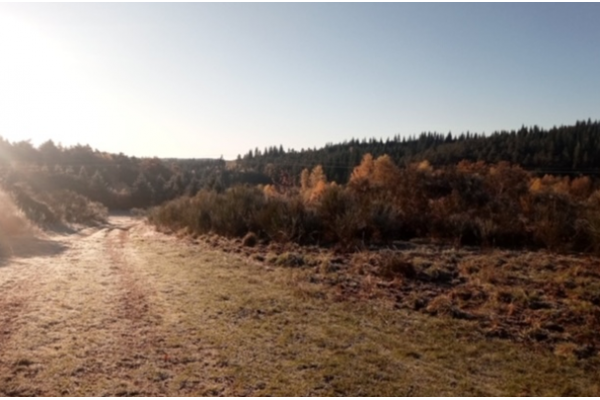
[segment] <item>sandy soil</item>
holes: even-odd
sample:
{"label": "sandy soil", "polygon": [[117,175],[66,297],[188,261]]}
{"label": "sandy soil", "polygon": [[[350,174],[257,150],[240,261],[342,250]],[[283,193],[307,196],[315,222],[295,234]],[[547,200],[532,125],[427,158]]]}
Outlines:
{"label": "sandy soil", "polygon": [[[211,356],[211,349],[203,351],[201,344],[196,345],[191,340],[186,348],[168,348],[169,336],[182,333],[166,329],[170,315],[167,302],[160,302],[150,278],[143,271],[143,263],[128,245],[130,235],[152,235],[152,231],[139,222],[127,217],[112,217],[108,226],[101,228],[89,228],[75,234],[50,236],[14,242],[12,248],[13,257],[0,267],[0,395],[150,395],[171,394],[163,383],[173,370],[198,360],[189,360],[188,354],[203,355],[203,363]],[[193,368],[200,377],[194,382],[201,384],[202,367]],[[184,387],[177,393],[186,394]]]}

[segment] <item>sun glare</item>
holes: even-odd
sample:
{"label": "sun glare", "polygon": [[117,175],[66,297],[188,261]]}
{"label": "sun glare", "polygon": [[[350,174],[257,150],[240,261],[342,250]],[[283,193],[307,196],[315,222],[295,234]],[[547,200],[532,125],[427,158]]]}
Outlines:
{"label": "sun glare", "polygon": [[32,140],[35,144],[51,138],[57,141],[76,142],[77,128],[82,128],[93,119],[93,106],[83,78],[76,67],[77,60],[43,32],[34,25],[9,15],[0,15],[0,111],[2,118],[0,125],[0,135],[13,140]]}

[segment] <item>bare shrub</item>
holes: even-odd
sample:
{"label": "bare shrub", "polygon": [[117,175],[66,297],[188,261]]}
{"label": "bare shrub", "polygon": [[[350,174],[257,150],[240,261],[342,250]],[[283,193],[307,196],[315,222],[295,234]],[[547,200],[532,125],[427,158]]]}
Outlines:
{"label": "bare shrub", "polygon": [[60,221],[69,223],[96,224],[106,222],[108,215],[108,211],[106,207],[100,203],[89,200],[87,197],[68,190],[60,190],[47,194],[44,198],[46,202]]}
{"label": "bare shrub", "polygon": [[322,221],[323,237],[324,241],[331,243],[340,243],[344,245],[349,245],[353,243],[355,239],[360,238],[360,232],[366,228],[366,224],[362,211],[351,194],[339,186],[330,186],[323,193],[316,209],[317,216]]}
{"label": "bare shrub", "polygon": [[18,235],[31,233],[33,230],[33,226],[22,211],[15,205],[13,199],[4,191],[0,190],[0,207],[2,208],[2,212],[0,212],[0,237],[14,236]]}
{"label": "bare shrub", "polygon": [[566,249],[568,248],[575,233],[576,210],[568,195],[556,193],[539,193],[533,195],[532,200],[533,206],[530,211],[529,216],[533,238],[538,244],[551,249]]}
{"label": "bare shrub", "polygon": [[519,166],[511,164],[507,162],[501,162],[490,167],[489,172],[486,177],[486,181],[488,185],[488,189],[493,197],[504,197],[515,199],[527,193],[529,186],[531,177],[529,173],[524,170]]}
{"label": "bare shrub", "polygon": [[597,190],[590,196],[585,204],[586,207],[579,221],[580,227],[585,231],[585,239],[581,238],[580,234],[579,240],[587,247],[583,250],[588,250],[596,253],[600,253],[600,190]]}
{"label": "bare shrub", "polygon": [[36,190],[25,184],[17,184],[10,187],[10,193],[15,203],[31,221],[43,227],[49,227],[56,224],[72,223],[89,224],[98,224],[106,221],[108,214],[107,208],[103,205],[97,202],[92,201],[84,196],[69,190],[48,190],[44,191]]}
{"label": "bare shrub", "polygon": [[223,193],[218,193],[214,191],[200,190],[195,197],[184,197],[171,201],[160,207],[152,209],[149,215],[150,222],[167,227],[173,230],[178,230],[184,227],[188,227],[195,233],[199,234],[213,232],[221,235],[241,237],[250,231],[256,231],[256,215],[265,202],[264,194],[260,189],[241,186],[228,189]]}
{"label": "bare shrub", "polygon": [[213,214],[213,230],[217,233],[227,236],[242,236],[249,231],[258,231],[255,221],[256,215],[265,203],[265,198],[263,193],[259,189],[245,186],[237,186],[227,190],[226,192],[219,196],[219,205],[212,210]]}
{"label": "bare shrub", "polygon": [[16,185],[11,188],[11,194],[16,205],[24,212],[28,219],[39,225],[43,225],[55,223],[59,221],[59,219],[55,213],[46,202],[38,200],[30,187],[23,185]]}
{"label": "bare shrub", "polygon": [[375,159],[366,153],[360,165],[355,168],[346,187],[328,182],[320,166],[302,171],[300,188],[282,190],[270,185],[263,188],[235,187],[220,193],[202,190],[195,197],[178,199],[152,211],[149,218],[152,222],[177,231],[186,227],[197,233],[213,232],[221,235],[241,237],[251,230],[259,237],[278,242],[294,242],[306,244],[338,244],[345,248],[360,249],[368,243],[388,243],[392,240],[425,237],[466,245],[520,247],[539,246],[560,250],[600,250],[600,218],[600,200],[595,204],[589,194],[593,186],[589,178],[570,179],[548,175],[537,179],[520,167],[506,162],[494,164],[462,161],[455,167],[435,168],[425,161],[399,169],[387,155]]}
{"label": "bare shrub", "polygon": [[289,198],[269,198],[256,216],[256,221],[261,233],[265,235],[269,240],[280,242],[285,242],[294,241],[300,243],[309,243],[315,241],[321,228],[314,212],[307,209],[302,199],[297,196]]}

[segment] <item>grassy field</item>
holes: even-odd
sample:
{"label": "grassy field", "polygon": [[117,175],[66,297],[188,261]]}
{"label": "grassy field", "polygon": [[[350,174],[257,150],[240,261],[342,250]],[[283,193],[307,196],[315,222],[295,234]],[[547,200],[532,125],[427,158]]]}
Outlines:
{"label": "grassy field", "polygon": [[[323,279],[324,275],[341,276],[340,271],[321,273],[323,254],[317,267],[292,268],[268,264],[268,255],[263,263],[260,253],[220,239],[213,236],[211,244],[198,241],[173,247],[169,241],[143,240],[137,247],[143,250],[139,254],[150,254],[152,249],[161,254],[147,263],[147,271],[152,271],[157,286],[170,286],[163,301],[177,306],[171,314],[178,316],[178,324],[189,327],[216,349],[217,367],[229,383],[213,394],[282,395],[406,396],[461,395],[598,395],[599,389],[598,356],[579,359],[568,351],[558,351],[547,346],[491,337],[479,330],[480,322],[457,319],[447,315],[435,317],[403,308],[386,296],[349,296],[337,285],[332,285]],[[177,376],[172,383],[186,381],[186,376]],[[181,337],[182,345],[189,339]],[[169,301],[182,298],[186,301]]]}
{"label": "grassy field", "polygon": [[[508,321],[499,320],[511,329],[505,339],[491,334],[481,318],[458,318],[433,300],[459,288],[422,278],[431,273],[426,254],[443,259],[457,256],[457,268],[493,258],[465,250],[453,255],[446,251],[417,247],[403,251],[403,259],[414,267],[415,274],[384,263],[385,257],[375,252],[349,256],[317,251],[258,246],[250,248],[216,237],[180,239],[160,233],[140,222],[124,217],[111,219],[111,225],[53,238],[61,247],[60,252],[13,258],[0,269],[2,325],[0,348],[0,395],[213,395],[347,396],[600,395],[600,371],[597,353],[578,356],[582,344],[575,340],[550,343],[517,337]],[[431,297],[423,308],[416,311],[397,296],[410,286],[418,296]],[[474,268],[468,274],[486,286],[484,273]],[[464,313],[480,314],[485,308],[469,308],[469,302],[461,305]]]}

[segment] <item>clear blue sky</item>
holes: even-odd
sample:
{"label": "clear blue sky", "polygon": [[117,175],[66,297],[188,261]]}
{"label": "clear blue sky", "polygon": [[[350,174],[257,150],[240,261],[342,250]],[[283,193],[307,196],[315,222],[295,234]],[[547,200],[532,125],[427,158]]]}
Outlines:
{"label": "clear blue sky", "polygon": [[140,156],[234,158],[252,148],[276,145],[299,149],[356,138],[419,134],[424,131],[485,132],[536,124],[543,127],[574,123],[577,119],[600,118],[600,4],[317,4],[201,4],[0,4],[0,135],[11,140],[31,140],[36,145],[50,138],[65,145],[88,144],[101,150]]}

